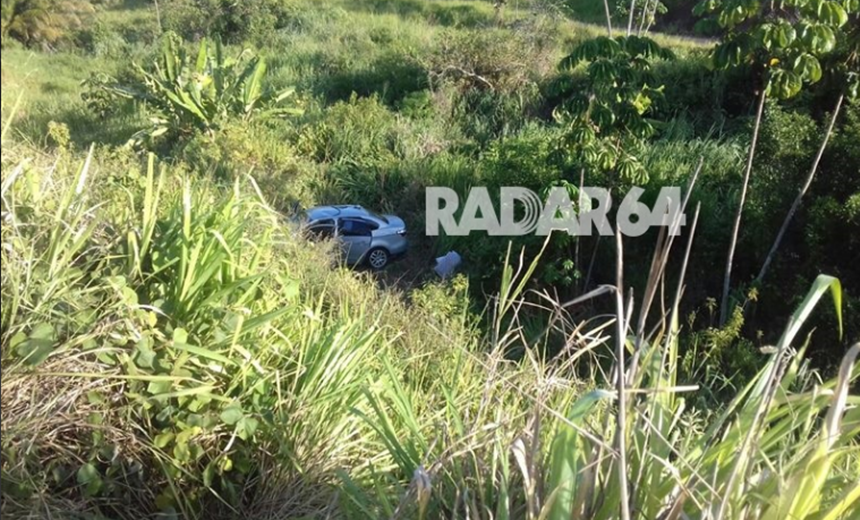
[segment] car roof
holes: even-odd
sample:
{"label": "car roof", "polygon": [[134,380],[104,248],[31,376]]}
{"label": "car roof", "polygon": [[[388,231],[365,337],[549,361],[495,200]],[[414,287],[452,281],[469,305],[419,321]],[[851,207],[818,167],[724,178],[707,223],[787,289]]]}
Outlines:
{"label": "car roof", "polygon": [[360,217],[372,220],[379,223],[386,224],[359,205],[331,205],[329,206],[320,206],[308,209],[306,212],[309,221],[314,221],[331,218],[354,217]]}

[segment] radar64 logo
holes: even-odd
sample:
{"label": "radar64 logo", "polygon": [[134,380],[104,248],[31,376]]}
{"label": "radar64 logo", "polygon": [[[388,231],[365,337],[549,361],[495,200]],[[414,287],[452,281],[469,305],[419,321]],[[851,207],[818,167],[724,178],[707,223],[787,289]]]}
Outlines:
{"label": "radar64 logo", "polygon": [[[484,232],[494,236],[547,235],[553,231],[563,231],[575,236],[612,235],[614,231],[609,217],[613,202],[610,191],[599,187],[585,187],[580,190],[578,201],[574,204],[566,187],[551,188],[543,201],[535,192],[523,187],[501,187],[495,201],[486,187],[472,187],[462,207],[459,195],[449,187],[428,187],[425,192],[426,214],[426,235],[438,236],[442,230],[451,236],[464,236],[474,232]],[[626,236],[640,236],[653,226],[666,226],[671,235],[680,235],[680,228],[686,224],[686,217],[681,211],[681,191],[679,187],[665,187],[661,189],[654,204],[650,208],[640,200],[645,191],[640,187],[633,187],[626,193],[614,214],[615,226]]]}

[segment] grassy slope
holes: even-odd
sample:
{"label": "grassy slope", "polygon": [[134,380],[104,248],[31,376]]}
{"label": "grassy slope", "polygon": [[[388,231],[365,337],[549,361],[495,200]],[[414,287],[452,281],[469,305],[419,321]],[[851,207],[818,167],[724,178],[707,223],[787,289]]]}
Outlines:
{"label": "grassy slope", "polygon": [[[213,187],[207,178],[191,182],[194,204],[183,205],[183,164],[168,172],[163,198],[155,213],[163,227],[180,230],[183,211],[192,212],[196,240],[207,240],[218,251],[215,236],[227,236],[239,262],[223,260],[223,270],[263,278],[258,298],[247,304],[242,286],[222,304],[188,305],[155,323],[131,303],[118,278],[121,274],[136,293],[153,299],[164,294],[163,279],[126,272],[126,230],[139,234],[145,198],[140,158],[119,150],[97,154],[82,192],[71,196],[82,157],[55,149],[45,156],[41,144],[51,119],[68,123],[73,142],[83,148],[91,141],[119,143],[137,121],[134,116],[96,120],[83,107],[77,84],[92,72],[111,71],[117,56],[50,55],[3,49],[3,113],[6,118],[20,90],[26,97],[12,130],[37,144],[3,142],[3,181],[20,163],[35,156],[14,191],[18,214],[38,225],[4,228],[4,254],[26,255],[29,244],[51,244],[53,229],[86,232],[90,221],[100,224],[88,238],[84,255],[70,241],[57,244],[57,268],[47,256],[16,263],[4,256],[4,321],[13,296],[29,310],[14,327],[30,333],[37,324],[71,316],[62,331],[90,321],[88,304],[96,306],[99,322],[80,336],[68,335],[43,369],[49,372],[90,371],[104,378],[35,377],[4,344],[4,463],[4,487],[4,513],[95,512],[85,499],[78,467],[93,456],[104,479],[102,514],[138,516],[160,503],[190,515],[201,501],[208,503],[206,514],[231,515],[208,490],[201,493],[204,468],[217,467],[216,488],[225,497],[232,491],[218,479],[241,481],[242,457],[251,457],[258,472],[239,514],[290,517],[336,511],[355,517],[391,516],[396,507],[415,517],[421,480],[409,480],[420,463],[433,486],[430,515],[502,516],[506,503],[516,519],[549,500],[547,488],[558,475],[554,460],[585,461],[596,445],[574,435],[564,420],[573,401],[602,378],[570,360],[548,365],[536,357],[518,365],[505,361],[500,352],[522,342],[515,329],[496,343],[480,341],[463,312],[462,288],[431,285],[410,296],[414,305],[404,305],[402,295],[377,291],[372,279],[328,267],[326,252],[295,242],[260,208],[248,181],[241,181],[237,207],[242,219],[219,218],[230,193]],[[493,19],[488,2],[343,1],[318,8],[317,2],[304,2],[302,30],[276,37],[264,51],[271,56],[275,81],[305,86],[329,101],[343,98],[388,56],[420,55],[445,32],[465,33],[471,25]],[[218,422],[213,428],[192,434],[190,446],[155,434],[188,432],[186,415],[153,416],[171,406],[182,409],[189,403],[183,396],[154,398],[158,389],[133,379],[127,383],[107,377],[149,370],[138,356],[140,330],[152,336],[157,353],[176,364],[183,354],[172,334],[178,324],[191,331],[188,343],[209,346],[241,370],[218,371],[207,358],[193,357],[189,366],[208,391],[228,399],[201,405],[217,419],[231,401],[241,403],[249,417],[261,421],[253,443],[237,438],[235,425]],[[830,402],[804,394],[791,401],[797,416],[776,425],[794,428],[799,442],[766,435],[752,456],[755,473],[772,477],[775,460],[782,475],[803,475],[815,416]],[[636,501],[654,515],[672,477],[663,466],[676,458],[667,444],[638,434],[653,427],[653,415],[631,418],[631,464],[643,464]],[[665,435],[693,456],[704,443],[719,462],[695,470],[725,476],[747,422],[732,426],[727,442],[705,443],[700,428],[708,418],[686,413]],[[238,313],[254,318],[282,306],[290,312],[220,348],[214,336],[234,333]],[[125,2],[102,20],[126,28],[153,21],[148,2]],[[837,465],[826,485],[836,494],[857,479],[856,459],[834,457]],[[600,405],[586,425],[594,435],[610,440],[614,419],[609,406]],[[560,56],[570,40],[600,32],[596,27],[564,21],[565,42],[556,49]],[[598,496],[615,496],[612,456],[603,458]],[[57,283],[37,269],[95,273],[91,281]],[[118,366],[79,349],[90,338],[107,354],[132,357]],[[169,234],[152,245],[167,259],[182,256]],[[744,498],[756,512],[774,480]],[[609,338],[600,334],[575,343],[584,352]],[[694,494],[697,501],[715,501],[708,486],[699,485]],[[152,464],[141,482],[129,460]],[[204,292],[221,290],[220,278],[202,284]],[[57,209],[70,201],[64,224],[57,222]],[[601,511],[606,519],[616,515],[612,498]],[[676,469],[689,483],[692,468],[680,463]],[[696,48],[692,42],[667,39],[682,50]],[[507,22],[528,14],[510,9]],[[524,478],[540,482],[536,489],[522,486]],[[222,472],[226,457],[237,469]],[[188,382],[170,389],[194,391]],[[259,370],[237,346],[248,349]],[[263,258],[252,265],[255,246]],[[838,441],[851,451],[850,437]],[[229,231],[242,228],[239,240]],[[549,442],[561,431],[559,445]],[[203,452],[199,460],[185,454]]]}
{"label": "grassy slope", "polygon": [[[490,3],[476,0],[466,1],[337,0],[322,4],[308,0],[298,0],[296,11],[295,30],[287,30],[261,45],[261,51],[270,58],[270,74],[275,83],[305,87],[331,98],[344,99],[353,90],[379,89],[373,70],[389,65],[392,81],[415,72],[408,64],[409,58],[420,59],[445,35],[494,26],[494,12]],[[129,60],[145,60],[147,55],[138,47],[106,48],[104,58],[67,52],[46,54],[14,48],[3,50],[4,111],[14,100],[10,98],[23,91],[25,104],[31,116],[20,130],[35,139],[45,132],[47,122],[52,119],[80,126],[72,132],[81,144],[94,140],[110,140],[114,127],[98,134],[98,128],[85,128],[87,115],[81,109],[79,84],[94,72],[113,73]],[[127,0],[98,12],[97,21],[108,30],[150,39],[155,32],[155,11],[152,3],[141,0]],[[554,58],[561,58],[574,42],[603,32],[603,27],[564,19],[561,23],[562,39]],[[699,42],[679,37],[656,34],[655,39],[683,54],[701,47]],[[534,16],[524,3],[508,5],[505,12],[505,24],[515,28],[518,22]],[[398,63],[390,62],[396,58],[406,58]]]}

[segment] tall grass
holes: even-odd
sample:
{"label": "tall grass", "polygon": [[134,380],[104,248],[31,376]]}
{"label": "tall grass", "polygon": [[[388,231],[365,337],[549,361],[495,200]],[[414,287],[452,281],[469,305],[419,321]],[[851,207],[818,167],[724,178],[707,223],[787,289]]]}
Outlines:
{"label": "tall grass", "polygon": [[[856,469],[842,471],[857,455],[858,418],[847,389],[857,377],[859,343],[847,351],[837,378],[815,385],[801,382],[805,342],[794,347],[799,329],[820,298],[830,290],[838,310],[842,293],[838,280],[821,275],[793,316],[766,364],[723,410],[709,416],[687,408],[684,394],[697,391],[697,386],[678,381],[679,298],[683,290],[683,269],[673,303],[663,313],[649,335],[632,325],[632,301],[619,296],[615,326],[624,331],[619,352],[630,351],[633,360],[602,383],[600,377],[591,378],[592,390],[567,388],[558,402],[543,384],[540,392],[517,385],[499,353],[517,331],[516,325],[500,338],[484,364],[484,392],[474,391],[478,409],[494,408],[495,415],[448,418],[458,428],[434,434],[433,418],[423,425],[433,440],[409,434],[397,438],[392,425],[399,422],[416,431],[416,412],[398,385],[389,390],[394,406],[368,419],[386,438],[385,446],[405,479],[414,468],[412,482],[398,494],[384,495],[378,491],[383,482],[377,479],[372,492],[347,488],[364,509],[369,496],[383,503],[374,514],[405,518],[408,504],[423,517],[429,501],[429,517],[524,518],[852,518],[860,509]],[[540,361],[529,350],[525,364],[533,367],[536,377],[560,386],[582,353],[607,346],[610,321],[593,337],[572,337],[581,350],[551,362]],[[505,280],[496,307],[497,317],[514,308],[509,297],[518,297],[530,270],[523,268],[523,278]],[[568,320],[566,308],[590,298],[618,291],[615,287],[603,287],[577,301],[553,305],[560,322]],[[655,257],[656,266],[665,261],[671,244],[663,243]],[[649,283],[654,288],[665,282],[658,267]],[[622,390],[630,403],[625,409],[618,403]],[[449,387],[444,393],[447,401],[457,394]],[[429,455],[415,461],[415,456],[429,447]],[[646,301],[639,312],[646,315],[650,306]],[[613,378],[621,391],[610,385]]]}
{"label": "tall grass", "polygon": [[[594,290],[587,299],[618,293],[619,313],[582,320],[571,314],[585,299],[562,303],[528,289],[536,263],[511,257],[490,311],[490,332],[480,335],[462,304],[445,303],[447,289],[427,290],[409,306],[348,271],[330,268],[329,246],[304,244],[268,205],[249,176],[220,187],[170,170],[153,159],[143,163],[142,175],[116,176],[111,161],[91,152],[85,158],[38,159],[25,147],[6,142],[3,157],[2,388],[3,513],[19,516],[65,511],[127,518],[166,512],[186,517],[293,517],[308,516],[426,518],[619,518],[625,489],[631,518],[850,518],[857,513],[857,397],[848,393],[857,378],[857,346],[851,348],[835,378],[820,383],[806,374],[801,326],[828,290],[840,309],[838,280],[819,276],[757,376],[725,407],[712,413],[688,408],[684,395],[696,391],[695,382],[678,381],[679,310],[684,279],[669,281],[664,269],[674,244],[662,236],[638,319],[624,282]],[[526,310],[538,307],[549,314],[547,334],[562,335],[568,347],[550,360],[527,330]],[[671,288],[675,295],[666,306],[648,303]],[[617,367],[599,361],[621,352],[628,361]],[[506,359],[512,348],[525,352],[521,362]]]}
{"label": "tall grass", "polygon": [[[373,276],[340,268],[333,244],[304,242],[274,207],[283,201],[364,202],[413,215],[425,183],[467,189],[475,180],[527,182],[518,172],[527,171],[538,189],[567,173],[554,162],[555,130],[536,120],[544,82],[565,46],[603,30],[562,19],[527,2],[508,4],[500,21],[488,2],[339,1],[326,4],[297,0],[287,28],[266,36],[275,83],[301,85],[309,108],[299,126],[229,125],[216,137],[198,136],[171,161],[105,145],[124,142],[144,116],[135,107],[102,120],[84,109],[77,84],[90,72],[114,72],[105,57],[149,50],[131,44],[97,57],[4,50],[2,208],[0,359],[3,368],[0,513],[14,517],[215,518],[781,519],[848,520],[860,515],[860,399],[856,394],[859,344],[848,349],[837,372],[826,376],[809,369],[805,356],[811,335],[804,324],[830,292],[841,330],[842,287],[834,277],[818,276],[750,382],[716,403],[702,381],[683,378],[709,370],[708,360],[683,351],[681,304],[686,281],[706,268],[695,264],[694,230],[677,239],[660,235],[649,265],[642,243],[617,243],[614,281],[570,302],[534,288],[540,260],[553,253],[548,243],[523,252],[509,246],[483,315],[475,314],[465,278],[427,283],[409,294],[379,289]],[[642,156],[657,183],[677,183],[703,154],[705,192],[720,194],[742,155],[736,142],[692,141],[681,121]],[[135,0],[105,12],[105,28],[147,36],[152,27],[152,4]],[[702,214],[719,214],[723,199],[702,196]],[[463,69],[457,77],[427,77],[450,66]],[[504,92],[486,92],[470,71]],[[15,90],[26,91],[28,104],[12,103]],[[583,311],[594,300],[610,314]],[[536,19],[549,38],[530,34]],[[711,99],[704,86],[688,99]],[[632,285],[644,286],[643,296],[634,299]],[[697,44],[671,41],[693,52]]]}

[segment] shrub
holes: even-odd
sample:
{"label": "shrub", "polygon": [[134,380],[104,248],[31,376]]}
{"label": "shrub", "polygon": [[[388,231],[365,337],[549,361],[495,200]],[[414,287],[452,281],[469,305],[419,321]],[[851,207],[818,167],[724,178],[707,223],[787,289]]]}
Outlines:
{"label": "shrub", "polygon": [[494,29],[475,30],[450,32],[441,36],[439,48],[427,58],[426,67],[429,71],[434,84],[444,80],[454,81],[464,89],[490,90],[504,92],[511,92],[533,83],[552,69],[553,50],[549,43],[553,40],[529,39],[526,35],[528,31],[517,32]]}
{"label": "shrub", "polygon": [[299,149],[321,162],[352,162],[356,163],[387,162],[405,154],[399,135],[397,115],[382,104],[376,97],[360,98],[354,94],[347,102],[338,102],[321,112],[319,117],[306,126],[299,137]]}
{"label": "shrub", "polygon": [[139,83],[130,85],[119,84],[111,78],[93,76],[88,83],[91,92],[87,97],[102,103],[99,94],[105,92],[116,97],[138,100],[148,105],[155,113],[152,126],[141,131],[130,138],[135,143],[166,135],[173,138],[186,138],[199,130],[211,135],[230,117],[239,117],[246,121],[252,118],[268,118],[300,113],[299,108],[285,107],[282,102],[294,93],[292,88],[275,91],[264,85],[266,70],[265,60],[245,50],[236,58],[226,58],[220,39],[211,44],[204,39],[200,44],[195,62],[187,55],[178,38],[171,33],[163,38],[161,55],[151,71],[138,66]]}
{"label": "shrub", "polygon": [[64,39],[68,39],[73,31],[83,26],[94,10],[90,0],[2,0],[2,37],[5,43],[7,38],[13,38],[30,47],[52,48]]}
{"label": "shrub", "polygon": [[259,122],[235,122],[227,124],[213,136],[198,134],[188,141],[180,150],[178,156],[194,170],[214,174],[216,178],[226,182],[233,182],[237,177],[252,176],[272,206],[288,213],[294,206],[309,207],[319,203],[320,186],[323,182],[322,169],[294,147],[295,131],[289,126]]}
{"label": "shrub", "polygon": [[81,46],[96,56],[118,58],[129,51],[128,44],[121,34],[113,30],[102,23],[97,22],[89,29],[80,33],[78,40]]}
{"label": "shrub", "polygon": [[263,42],[270,38],[273,32],[287,25],[290,16],[294,10],[292,2],[283,0],[244,0],[240,2],[228,0],[169,0],[163,3],[165,27],[190,39],[198,39],[209,36],[219,36],[230,43],[239,43],[251,40]]}
{"label": "shrub", "polygon": [[539,90],[533,85],[516,94],[492,91],[470,90],[457,94],[452,101],[451,119],[459,126],[464,136],[474,141],[478,150],[483,150],[492,145],[494,141],[514,136],[527,126],[541,102]]}
{"label": "shrub", "polygon": [[[557,130],[543,128],[535,125],[525,128],[519,133],[506,139],[492,142],[475,163],[473,174],[465,173],[466,178],[459,181],[445,180],[441,185],[460,188],[461,208],[465,203],[469,187],[482,186],[487,188],[493,200],[498,202],[499,189],[504,186],[522,186],[542,195],[552,186],[568,185],[573,175],[557,146],[560,135]],[[466,236],[442,236],[436,246],[439,253],[455,249],[464,257],[464,269],[478,282],[473,288],[484,292],[495,291],[505,257],[511,244],[517,249],[527,247],[528,254],[535,254],[546,238],[532,235],[521,237],[490,236],[474,232]],[[543,283],[570,287],[580,267],[571,261],[571,247],[575,239],[566,234],[556,233],[534,276]]]}
{"label": "shrub", "polygon": [[354,62],[355,57],[351,54],[341,59],[334,57],[327,62],[325,80],[317,82],[316,90],[331,101],[347,100],[354,94],[361,96],[375,96],[389,104],[395,104],[407,96],[425,89],[428,83],[426,70],[409,49],[392,48],[382,51],[366,50],[367,54],[376,56],[365,65]]}
{"label": "shrub", "polygon": [[645,139],[653,135],[655,130],[650,118],[653,104],[662,97],[663,85],[657,86],[651,71],[652,62],[674,59],[674,54],[649,38],[634,36],[620,36],[615,38],[599,37],[581,42],[560,63],[561,68],[571,70],[585,62],[586,79],[582,88],[554,110],[554,117],[567,128],[565,144],[582,167],[607,172],[610,185],[617,185],[621,182],[647,182],[648,176],[639,159]]}

